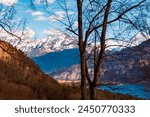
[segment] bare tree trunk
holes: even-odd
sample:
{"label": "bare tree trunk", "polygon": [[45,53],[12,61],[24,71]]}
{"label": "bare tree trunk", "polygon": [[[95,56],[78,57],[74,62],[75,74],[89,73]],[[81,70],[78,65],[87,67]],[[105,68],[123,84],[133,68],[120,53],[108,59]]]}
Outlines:
{"label": "bare tree trunk", "polygon": [[93,86],[93,82],[90,86],[90,98],[91,100],[95,100],[96,98],[96,92],[97,90],[95,86]]}
{"label": "bare tree trunk", "polygon": [[91,88],[90,91],[90,96],[91,94],[90,98],[92,99],[96,99],[96,94],[97,90],[96,88],[98,80],[100,77],[101,72],[100,68],[101,68],[103,62],[103,58],[105,51],[105,41],[107,28],[108,18],[109,13],[112,1],[113,0],[108,0],[107,6],[105,11],[103,24],[101,36],[100,40],[101,44],[101,49],[99,53],[98,60],[97,59],[96,66],[94,72],[94,79],[92,85],[89,87]]}
{"label": "bare tree trunk", "polygon": [[83,40],[83,23],[82,19],[83,21],[82,17],[83,13],[82,15],[82,0],[77,0],[78,12],[78,26],[79,40],[79,44],[80,56],[80,60],[81,74],[81,98],[83,101],[86,97],[86,55],[85,46]]}
{"label": "bare tree trunk", "polygon": [[[131,10],[137,7],[142,4],[145,0],[143,0],[137,4],[134,5],[129,8],[128,8],[121,13],[113,19],[109,20],[108,19],[109,14],[112,2],[112,0],[107,0],[107,4],[93,17],[91,21],[89,21],[89,26],[85,32],[85,37],[82,35],[84,35],[83,26],[83,14],[82,9],[83,5],[82,4],[83,0],[77,0],[78,16],[78,35],[77,33],[79,40],[80,60],[81,64],[80,63],[81,71],[81,99],[85,99],[86,97],[86,81],[88,81],[90,88],[89,86],[90,94],[90,98],[92,99],[96,99],[97,86],[98,80],[100,77],[101,73],[101,69],[103,61],[103,59],[105,51],[105,45],[106,37],[107,25],[120,20],[122,17],[124,15]],[[102,28],[100,37],[100,41],[101,47],[100,45],[100,50],[97,55],[98,56],[94,56],[94,77],[92,82],[89,76],[87,62],[86,52],[86,48],[88,41],[90,35],[95,31],[99,31],[100,28]],[[104,18],[100,20],[103,20],[102,23],[99,24],[95,26],[93,24],[96,19],[97,21],[97,16],[98,16],[103,13],[103,8],[104,10]]]}
{"label": "bare tree trunk", "polygon": [[85,66],[86,62],[86,57],[85,52],[81,53],[83,52],[80,53],[81,61],[81,98],[83,101],[86,97],[86,70]]}

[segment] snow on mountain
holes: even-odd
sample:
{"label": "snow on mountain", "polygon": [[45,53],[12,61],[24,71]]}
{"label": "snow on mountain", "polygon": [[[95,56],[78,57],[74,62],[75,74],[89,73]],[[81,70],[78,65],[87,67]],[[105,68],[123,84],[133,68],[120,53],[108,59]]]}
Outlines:
{"label": "snow on mountain", "polygon": [[61,33],[62,34],[57,34],[49,35],[47,39],[43,39],[39,40],[36,41],[36,47],[32,48],[32,50],[27,54],[30,56],[40,56],[45,54],[51,52],[61,51],[65,49],[77,48],[77,40],[75,38],[65,34]]}
{"label": "snow on mountain", "polygon": [[[65,49],[77,48],[77,40],[73,37],[63,33],[59,31],[49,30],[50,31],[46,38],[40,39],[34,39],[35,34],[31,31],[33,30],[28,30],[28,35],[26,32],[26,36],[22,38],[24,39],[20,41],[21,40],[16,39],[10,35],[9,36],[4,32],[0,34],[0,37],[1,39],[10,43],[14,46],[15,46],[19,49],[26,53],[27,55],[31,57],[40,56],[50,52],[61,51]],[[49,32],[44,32],[47,33]]]}
{"label": "snow on mountain", "polygon": [[[14,46],[26,53],[29,57],[32,57],[41,56],[50,52],[63,51],[61,50],[68,49],[77,48],[77,42],[78,42],[77,38],[74,37],[66,34],[63,32],[56,30],[53,29],[49,30],[45,30],[44,33],[46,36],[45,38],[41,39],[35,39],[35,32],[29,28],[28,27],[25,31],[21,41],[12,36],[7,34],[5,31],[1,30],[0,37],[0,39],[4,40],[10,43]],[[120,50],[123,48],[127,47],[136,46],[143,42],[144,40],[141,35],[142,34],[138,34],[133,40],[118,40],[110,39],[106,40],[106,44],[107,50]],[[14,32],[15,35],[19,36],[23,33],[22,32],[18,30],[19,31]],[[89,53],[91,49],[90,46],[92,46],[93,48],[94,44],[92,42],[88,49],[87,49]],[[99,46],[100,46],[100,44],[96,45]]]}
{"label": "snow on mountain", "polygon": [[131,40],[127,39],[112,39],[110,38],[106,40],[106,46],[107,48],[105,49],[110,50],[120,50],[127,47],[132,47],[137,46],[143,42],[149,39],[150,37],[145,38],[142,34],[138,33],[140,34],[138,34],[133,38]]}

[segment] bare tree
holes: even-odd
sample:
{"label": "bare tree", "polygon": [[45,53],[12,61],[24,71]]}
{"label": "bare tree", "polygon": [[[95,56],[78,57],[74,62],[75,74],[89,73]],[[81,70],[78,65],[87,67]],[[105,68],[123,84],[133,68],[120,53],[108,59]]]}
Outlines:
{"label": "bare tree", "polygon": [[[102,72],[102,68],[106,47],[106,41],[108,38],[108,36],[110,28],[115,28],[120,26],[115,26],[122,24],[122,29],[118,29],[122,31],[128,30],[132,31],[132,27],[127,29],[127,27],[133,26],[132,20],[133,21],[132,15],[136,12],[142,12],[142,7],[143,7],[146,0],[106,0],[102,1],[98,0],[77,0],[73,2],[76,2],[77,21],[78,25],[76,28],[73,26],[74,20],[71,19],[73,19],[69,14],[69,9],[67,4],[67,0],[62,0],[64,1],[59,2],[59,4],[66,14],[64,20],[60,20],[56,18],[59,22],[61,22],[65,26],[67,30],[76,35],[78,39],[78,43],[80,54],[81,79],[81,99],[86,99],[87,91],[87,81],[89,85],[90,99],[96,99],[97,84]],[[89,63],[88,57],[89,59],[87,52],[89,48],[89,45],[92,41],[94,46],[93,63],[93,76],[90,75],[88,61]],[[139,14],[138,19],[140,16]],[[123,37],[123,34],[119,34],[122,35]]]}
{"label": "bare tree", "polygon": [[0,28],[1,31],[5,31],[7,33],[19,39],[20,39],[20,37],[14,34],[12,31],[15,25],[15,22],[13,22],[13,18],[16,11],[15,10],[14,6],[13,5],[11,6],[3,7],[5,6],[1,5],[0,12],[1,16],[0,14],[0,24],[1,30]]}
{"label": "bare tree", "polygon": [[[82,99],[85,99],[85,90],[86,90],[85,79],[88,81],[90,88],[90,99],[96,99],[96,88],[98,81],[98,80],[100,77],[102,64],[105,51],[105,45],[107,29],[108,25],[119,21],[121,20],[128,15],[128,11],[129,12],[141,5],[143,2],[144,4],[144,0],[133,4],[134,3],[130,4],[127,8],[126,4],[120,1],[115,1],[109,0],[104,4],[105,5],[101,4],[101,7],[92,18],[90,21],[88,18],[88,27],[85,32],[85,36],[82,36],[83,34],[82,24],[83,26],[82,19],[82,7],[83,1],[81,0],[77,0],[78,12],[78,31],[80,32],[79,35],[79,44],[81,63],[81,77],[82,75],[81,84],[81,90],[83,90],[82,93]],[[88,69],[87,65],[86,56],[86,49],[88,41],[88,40],[92,34],[93,32],[97,32],[99,36],[100,49],[99,49],[97,57],[94,58],[96,58],[95,62],[94,73],[93,81],[90,80],[93,79],[89,77]],[[115,2],[119,4],[117,7],[119,8],[114,9]],[[122,8],[120,7],[125,7],[124,9],[119,12],[116,9],[120,9]],[[98,1],[91,1],[90,0],[90,5],[92,5],[92,2],[94,3]],[[111,16],[113,13],[117,13],[115,15],[115,18]],[[98,19],[99,21],[99,22],[95,24],[95,23]],[[100,8],[99,2],[98,5]],[[82,38],[84,37],[84,39]]]}
{"label": "bare tree", "polygon": [[[19,20],[15,20],[14,17],[16,13],[16,9],[15,9],[14,5],[8,6],[6,6],[2,4],[0,6],[0,40],[2,40],[7,41],[5,40],[6,38],[8,42],[9,39],[9,41],[12,40],[12,42],[16,42],[14,43],[19,44],[24,39],[27,32],[25,26],[26,28],[26,20],[24,19]],[[9,48],[12,48],[10,47],[6,48],[8,49],[4,49],[1,45],[0,48],[2,49],[10,55],[11,55]],[[14,57],[15,59],[15,56],[11,56]]]}
{"label": "bare tree", "polygon": [[[130,39],[134,37],[137,32],[135,31],[137,24],[133,23],[134,19],[134,14],[138,19],[142,15],[140,15],[136,16],[136,12],[137,13],[141,13],[145,10],[142,9],[146,0],[106,0],[102,1],[98,0],[79,0],[71,1],[76,3],[76,6],[74,3],[74,9],[76,10],[77,14],[72,17],[69,13],[70,8],[71,9],[69,5],[67,5],[68,0],[59,0],[58,3],[60,7],[65,13],[65,17],[63,17],[63,19],[59,20],[59,19],[56,15],[55,18],[64,25],[69,32],[76,35],[78,39],[78,44],[80,53],[80,57],[81,79],[81,99],[86,99],[87,91],[86,93],[87,87],[87,81],[89,85],[90,99],[96,99],[97,84],[101,75],[104,56],[105,55],[105,51],[107,47],[106,42],[110,36],[108,35],[113,32],[109,30],[112,29],[119,28],[118,31],[123,33],[118,33],[118,35],[122,40],[124,35],[130,36],[128,35],[131,34],[131,38]],[[91,52],[91,54],[93,50],[92,58],[93,64],[93,76],[90,75],[89,70],[89,64],[88,66],[89,59],[87,52],[91,43],[94,45],[93,49]],[[75,20],[79,26],[75,27],[74,26]],[[141,23],[142,25],[147,26],[143,24],[144,19]],[[48,10],[47,13],[51,14]],[[120,28],[120,25],[122,25],[122,28]],[[111,39],[115,39],[117,37],[115,37]],[[131,26],[133,27],[135,28],[131,28]],[[140,33],[141,31],[138,30]],[[47,1],[46,4],[48,3]]]}

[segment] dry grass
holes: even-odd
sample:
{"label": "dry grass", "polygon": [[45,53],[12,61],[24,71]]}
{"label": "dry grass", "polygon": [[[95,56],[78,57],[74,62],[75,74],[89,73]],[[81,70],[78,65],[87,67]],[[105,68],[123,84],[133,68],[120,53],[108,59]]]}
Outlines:
{"label": "dry grass", "polygon": [[2,80],[0,80],[0,93],[1,91],[0,95],[0,99],[7,99],[5,100],[10,99],[14,100],[21,99],[23,100],[28,99],[37,99],[37,97],[36,93],[33,92],[32,89],[26,86],[22,85],[18,85],[14,83],[10,83]]}
{"label": "dry grass", "polygon": [[[2,61],[0,61],[0,82],[1,80],[0,86],[0,90],[1,96],[0,94],[0,99],[61,99],[61,89],[59,83],[55,80],[53,79],[49,76],[42,74],[42,78],[40,79],[37,78],[35,74],[32,75],[27,78],[25,77],[24,72],[23,70],[15,68],[15,67],[10,64],[8,64]],[[23,95],[21,94],[21,90],[23,94],[27,92],[28,92],[31,94],[29,95]],[[14,94],[16,96],[13,96],[13,92]],[[20,94],[18,93],[16,92],[20,92]],[[34,95],[32,96],[31,96],[32,94]],[[32,93],[29,92],[34,92]],[[9,95],[11,96],[8,96]]]}

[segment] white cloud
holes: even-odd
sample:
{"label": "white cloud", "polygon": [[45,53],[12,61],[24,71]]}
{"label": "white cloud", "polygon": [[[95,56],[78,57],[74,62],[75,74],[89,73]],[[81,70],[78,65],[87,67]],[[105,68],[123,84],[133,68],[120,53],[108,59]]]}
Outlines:
{"label": "white cloud", "polygon": [[44,21],[48,19],[44,16],[43,17],[44,13],[39,11],[28,10],[25,12],[28,12],[32,14],[33,17],[34,15],[34,20],[39,21]]}
{"label": "white cloud", "polygon": [[48,3],[54,3],[56,1],[54,0],[47,0]]}
{"label": "white cloud", "polygon": [[40,4],[41,2],[41,0],[35,0],[34,4],[35,3],[36,4]]}
{"label": "white cloud", "polygon": [[63,18],[63,16],[53,15],[54,16],[50,16],[48,19],[51,21],[55,22],[56,21],[64,19]]}
{"label": "white cloud", "polygon": [[39,16],[43,15],[43,12],[37,11],[33,12],[30,13],[34,16]]}
{"label": "white cloud", "polygon": [[[34,3],[39,5],[40,3],[41,5],[42,0],[35,0]],[[55,0],[47,0],[47,4],[48,3],[50,3],[50,4],[55,2]],[[45,0],[45,1],[46,1],[46,0]]]}
{"label": "white cloud", "polygon": [[48,19],[44,16],[43,17],[44,13],[39,11],[28,10],[25,12],[31,13],[32,16],[34,16],[34,20],[39,21],[44,21]]}
{"label": "white cloud", "polygon": [[[57,15],[61,15],[61,16],[66,14],[66,12],[64,11],[56,11],[55,14]],[[77,14],[75,12],[71,11],[70,12],[69,10],[68,15]]]}
{"label": "white cloud", "polygon": [[35,11],[32,10],[26,10],[27,13],[31,13]]}
{"label": "white cloud", "polygon": [[[25,41],[27,39],[33,39],[35,36],[35,32],[30,28],[28,26],[24,31],[22,36],[22,30],[18,30],[12,31],[13,34],[18,36],[19,37],[21,37],[22,40],[20,41]],[[17,44],[20,40],[18,40],[18,38],[15,38],[17,37],[11,35],[12,34],[9,34],[4,30],[1,28],[0,29],[0,39],[15,43]]]}
{"label": "white cloud", "polygon": [[7,6],[10,6],[17,3],[19,1],[17,0],[0,0],[0,4],[1,3]]}
{"label": "white cloud", "polygon": [[38,16],[38,17],[34,19],[38,21],[43,21],[47,20],[46,17],[42,16]]}
{"label": "white cloud", "polygon": [[54,22],[60,20],[62,20],[64,18],[65,12],[63,11],[56,11],[54,15],[53,15],[48,18],[49,20]]}
{"label": "white cloud", "polygon": [[74,27],[78,27],[78,22],[76,20],[73,25]]}
{"label": "white cloud", "polygon": [[53,29],[48,29],[50,30],[44,30],[43,34],[44,33],[46,35],[61,35],[63,33],[61,31]]}
{"label": "white cloud", "polygon": [[63,11],[56,11],[55,14],[61,16],[65,14],[67,14]]}
{"label": "white cloud", "polygon": [[70,11],[68,13],[69,15],[78,14],[76,12]]}
{"label": "white cloud", "polygon": [[[50,16],[49,19],[49,20],[54,22],[59,20],[63,20],[65,16],[66,12],[62,11],[56,11],[55,14]],[[70,11],[69,10],[68,15],[72,15],[77,13],[71,11]]]}

